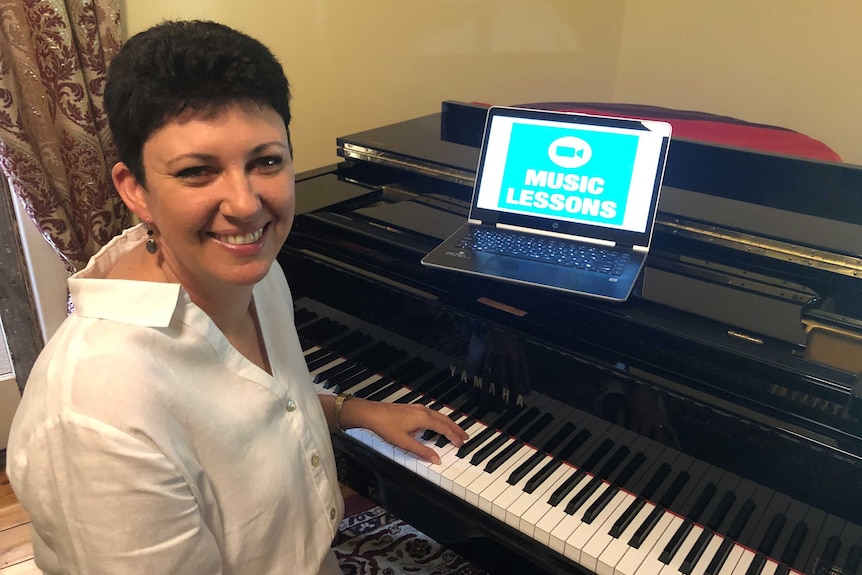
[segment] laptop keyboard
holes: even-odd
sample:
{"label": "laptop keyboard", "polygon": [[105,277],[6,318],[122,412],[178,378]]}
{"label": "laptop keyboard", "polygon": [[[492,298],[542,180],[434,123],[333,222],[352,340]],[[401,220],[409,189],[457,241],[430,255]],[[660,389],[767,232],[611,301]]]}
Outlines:
{"label": "laptop keyboard", "polygon": [[478,252],[503,255],[543,262],[617,276],[622,275],[630,254],[607,248],[553,238],[530,236],[498,230],[475,229],[456,244],[459,249],[468,249]]}

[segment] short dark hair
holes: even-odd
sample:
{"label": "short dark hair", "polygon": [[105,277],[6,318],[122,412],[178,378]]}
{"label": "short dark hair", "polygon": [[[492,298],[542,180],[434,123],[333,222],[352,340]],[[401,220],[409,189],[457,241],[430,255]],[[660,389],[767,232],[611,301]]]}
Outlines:
{"label": "short dark hair", "polygon": [[219,23],[195,20],[191,21],[167,21],[132,36],[109,65],[105,90],[105,105],[110,127],[119,157],[141,183],[145,182],[142,158],[143,146],[152,133],[188,110],[205,114],[214,113],[235,103],[251,102],[264,107],[270,107],[282,117],[289,136],[290,110],[290,91],[282,66],[268,48],[256,39]]}

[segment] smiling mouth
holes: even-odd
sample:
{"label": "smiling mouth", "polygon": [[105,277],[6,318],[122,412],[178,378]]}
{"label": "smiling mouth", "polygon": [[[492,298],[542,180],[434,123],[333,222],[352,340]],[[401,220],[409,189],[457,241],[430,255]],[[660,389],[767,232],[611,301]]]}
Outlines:
{"label": "smiling mouth", "polygon": [[245,235],[223,235],[211,234],[212,237],[224,243],[232,245],[245,245],[252,244],[260,240],[267,226],[262,227]]}

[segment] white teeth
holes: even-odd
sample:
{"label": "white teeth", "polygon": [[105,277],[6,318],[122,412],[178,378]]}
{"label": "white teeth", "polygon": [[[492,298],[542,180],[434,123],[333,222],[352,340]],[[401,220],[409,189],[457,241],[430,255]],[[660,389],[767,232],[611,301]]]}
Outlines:
{"label": "white teeth", "polygon": [[238,235],[218,236],[218,239],[223,242],[234,245],[244,245],[253,243],[259,240],[263,232],[263,228],[259,229],[246,235]]}

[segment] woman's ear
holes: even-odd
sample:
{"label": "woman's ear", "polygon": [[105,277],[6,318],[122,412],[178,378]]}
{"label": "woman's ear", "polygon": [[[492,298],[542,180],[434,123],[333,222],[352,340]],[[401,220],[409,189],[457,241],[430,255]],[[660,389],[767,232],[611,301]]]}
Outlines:
{"label": "woman's ear", "polygon": [[138,180],[125,163],[119,162],[112,169],[112,177],[115,187],[128,209],[134,213],[141,221],[150,221],[151,218],[148,203],[148,195],[146,189]]}

